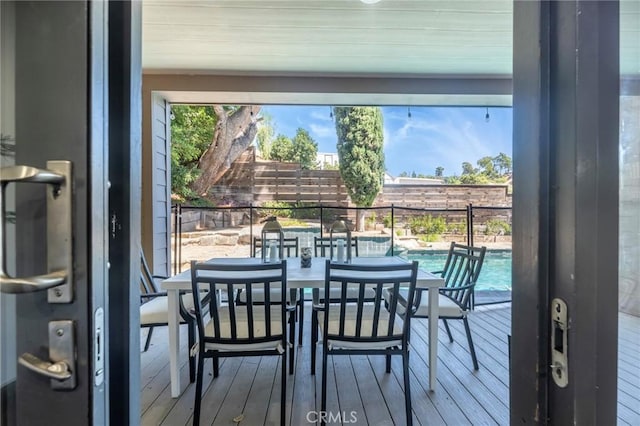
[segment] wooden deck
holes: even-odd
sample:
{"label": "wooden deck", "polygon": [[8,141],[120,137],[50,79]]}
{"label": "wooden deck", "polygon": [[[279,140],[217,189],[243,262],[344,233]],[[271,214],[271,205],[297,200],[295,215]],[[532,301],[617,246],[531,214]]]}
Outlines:
{"label": "wooden deck", "polygon": [[[480,365],[480,371],[474,372],[461,321],[450,321],[455,342],[450,344],[442,325],[439,335],[438,389],[434,392],[428,392],[428,361],[426,320],[416,320],[413,325],[411,360],[411,383],[414,425],[509,424],[509,382],[507,337],[510,327],[510,304],[478,308],[470,318],[472,332]],[[241,425],[279,424],[280,369],[277,357],[223,358],[219,377],[212,383],[211,362],[206,363],[202,410],[202,419],[213,425],[234,425],[233,418],[244,415]],[[401,359],[394,356],[391,375],[384,372],[384,357],[342,356],[329,361],[328,411],[345,414],[345,424],[405,425]],[[155,329],[150,350],[141,354],[141,425],[191,425],[194,386],[189,384],[179,399],[170,398],[168,358],[168,343],[166,326]],[[640,425],[640,318],[620,314],[618,425]],[[308,425],[307,414],[319,408],[321,363],[315,376],[310,376],[309,322],[305,330],[305,345],[297,349],[295,374],[288,377],[287,425]],[[186,345],[183,351],[182,383],[188,383]],[[186,327],[183,338],[180,342],[186,342]]]}

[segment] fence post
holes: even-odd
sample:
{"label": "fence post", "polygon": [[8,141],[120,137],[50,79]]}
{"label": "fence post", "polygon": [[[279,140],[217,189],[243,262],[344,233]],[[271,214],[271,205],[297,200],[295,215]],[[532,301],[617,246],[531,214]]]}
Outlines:
{"label": "fence post", "polygon": [[173,262],[174,262],[173,269],[173,274],[175,275],[177,274],[178,266],[177,249],[178,251],[178,204],[175,204],[173,211],[173,227],[174,239]]}
{"label": "fence post", "polygon": [[394,256],[394,239],[395,231],[394,226],[395,228],[394,211],[394,205],[392,202],[391,207],[391,256]]}
{"label": "fence post", "polygon": [[471,245],[470,240],[470,214],[469,205],[467,205],[466,208],[466,243],[467,245]]}
{"label": "fence post", "polygon": [[474,232],[473,211],[473,207],[471,202],[468,207],[469,209],[469,223],[470,235],[469,246],[474,246]]}
{"label": "fence post", "polygon": [[178,220],[178,242],[179,240],[178,247],[177,255],[178,257],[178,273],[182,272],[181,266],[182,264],[181,260],[182,244],[181,239],[182,241],[182,205],[178,203],[178,210],[177,214]]}
{"label": "fence post", "polygon": [[323,206],[321,203],[319,207],[320,209],[320,238],[323,238],[323,222],[324,224],[323,215]]}
{"label": "fence post", "polygon": [[250,215],[250,240],[249,238],[250,244],[250,254],[254,253],[255,248],[253,248],[253,203],[249,203]]}

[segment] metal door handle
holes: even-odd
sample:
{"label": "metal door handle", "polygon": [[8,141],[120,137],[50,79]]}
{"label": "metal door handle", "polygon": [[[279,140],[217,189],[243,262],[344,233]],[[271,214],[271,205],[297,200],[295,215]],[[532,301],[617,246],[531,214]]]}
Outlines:
{"label": "metal door handle", "polygon": [[48,325],[49,350],[48,361],[43,360],[30,353],[23,353],[18,359],[19,364],[40,375],[50,378],[50,385],[52,389],[65,391],[74,389],[77,383],[76,360],[75,327],[72,320],[58,320],[56,321],[50,321]]}
{"label": "metal door handle", "polygon": [[67,276],[67,272],[64,270],[60,270],[52,273],[29,277],[20,277],[14,278],[7,276],[4,272],[0,271],[0,288],[3,293],[7,293],[16,294],[33,292],[45,290],[65,283]]}
{"label": "metal door handle", "polygon": [[[45,290],[57,287],[49,292],[48,299],[50,303],[69,303],[73,301],[72,286],[72,240],[71,235],[72,193],[72,167],[70,161],[47,161],[47,169],[40,169],[28,166],[15,166],[3,168],[0,174],[0,238],[2,242],[3,253],[0,263],[0,292],[18,294]],[[5,188],[11,182],[38,183],[53,185],[53,190],[47,193],[47,254],[48,274],[29,277],[11,277],[6,271],[6,255],[7,251],[5,225]]]}
{"label": "metal door handle", "polygon": [[69,379],[72,375],[68,365],[63,361],[59,361],[54,363],[42,360],[39,358],[29,353],[23,353],[18,360],[19,364],[36,373],[52,379],[60,380],[61,381]]}
{"label": "metal door handle", "polygon": [[63,175],[47,170],[38,169],[34,167],[20,165],[18,166],[7,167],[2,169],[2,174],[0,177],[0,184],[5,185],[11,182],[27,182],[51,184],[60,184],[64,182],[65,178]]}

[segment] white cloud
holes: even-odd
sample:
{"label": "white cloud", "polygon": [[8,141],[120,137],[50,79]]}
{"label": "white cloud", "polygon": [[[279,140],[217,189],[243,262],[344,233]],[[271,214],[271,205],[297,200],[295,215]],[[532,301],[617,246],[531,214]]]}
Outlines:
{"label": "white cloud", "polygon": [[[389,151],[389,156],[405,165],[394,168],[409,170],[414,169],[423,172],[431,172],[431,168],[440,165],[445,167],[445,174],[460,174],[462,161],[468,161],[475,165],[478,159],[487,155],[495,155],[487,129],[475,125],[469,117],[469,111],[460,109],[433,110],[426,117],[413,114],[412,118],[399,123],[400,127],[385,129],[391,132],[385,146]],[[409,149],[411,153],[410,157],[405,156]]]}
{"label": "white cloud", "polygon": [[321,124],[311,123],[309,126],[312,134],[317,137],[322,138],[331,136],[335,134],[335,127],[332,125],[325,125]]}

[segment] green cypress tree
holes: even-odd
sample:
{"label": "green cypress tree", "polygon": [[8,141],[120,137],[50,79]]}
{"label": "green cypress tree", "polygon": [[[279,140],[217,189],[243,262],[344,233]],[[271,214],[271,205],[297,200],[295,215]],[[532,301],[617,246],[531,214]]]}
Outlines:
{"label": "green cypress tree", "polygon": [[[377,107],[333,107],[337,137],[337,149],[339,157],[339,169],[352,201],[359,207],[370,207],[382,188],[384,173],[383,134],[383,122],[381,109]],[[362,211],[358,218],[357,228],[361,231],[364,227],[364,212]]]}

